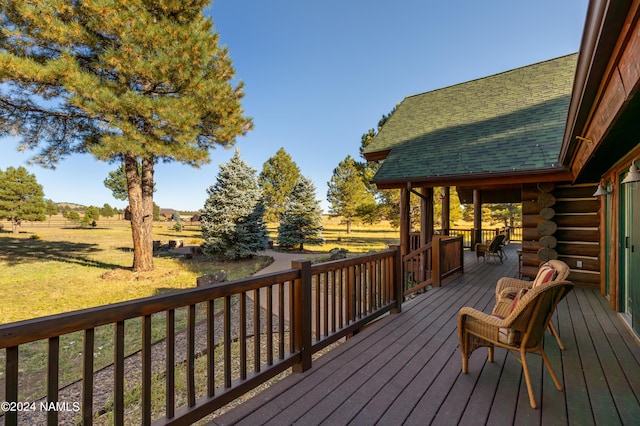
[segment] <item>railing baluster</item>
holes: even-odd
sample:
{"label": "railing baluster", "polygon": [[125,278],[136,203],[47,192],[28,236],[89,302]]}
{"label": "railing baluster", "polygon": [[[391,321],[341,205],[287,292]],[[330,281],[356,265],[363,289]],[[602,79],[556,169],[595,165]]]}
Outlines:
{"label": "railing baluster", "polygon": [[114,397],[114,425],[124,425],[124,369],[124,358],[125,350],[124,346],[125,326],[124,321],[119,321],[114,324]]}
{"label": "railing baluster", "polygon": [[284,291],[285,283],[279,283],[279,295],[278,293],[279,301],[279,307],[278,305],[279,313],[278,321],[279,329],[279,358],[284,360],[284,349],[285,345],[284,341],[285,327],[285,321],[284,317],[285,307],[285,302]]}
{"label": "railing baluster", "polygon": [[315,304],[315,313],[314,317],[315,321],[315,332],[316,340],[320,340],[321,332],[321,291],[320,276],[315,274],[313,278],[315,281],[315,298],[314,296]]}
{"label": "railing baluster", "polygon": [[[329,292],[328,273],[326,272],[321,275],[324,281],[322,286],[324,293],[324,299],[323,297],[324,305],[324,314],[323,318],[324,332],[322,335],[327,336],[329,335]],[[319,333],[316,340],[320,340]]]}
{"label": "railing baluster", "polygon": [[82,402],[83,420],[83,425],[91,425],[93,418],[93,381],[94,341],[94,328],[86,329],[84,335],[83,362],[83,398]]}
{"label": "railing baluster", "polygon": [[366,313],[368,314],[372,312],[374,308],[375,304],[375,299],[374,284],[375,284],[374,280],[373,267],[372,269],[373,262],[370,261],[366,263],[366,279],[368,292],[367,299],[367,306]]}
{"label": "railing baluster", "polygon": [[166,417],[170,419],[175,416],[175,310],[171,309],[166,312],[165,327],[166,331],[165,342],[165,358],[166,380],[165,398],[166,410]]}
{"label": "railing baluster", "polygon": [[141,367],[142,381],[142,399],[141,403],[142,417],[142,424],[146,425],[150,425],[151,421],[151,375],[152,371],[151,350],[151,315],[146,315],[142,317],[142,346],[141,351],[142,363]]}
{"label": "railing baluster", "polygon": [[289,316],[289,353],[295,353],[296,350],[295,345],[295,341],[294,337],[297,333],[295,320],[293,320],[295,316],[295,307],[294,303],[296,298],[296,291],[295,286],[293,281],[290,282],[288,306]]}
{"label": "railing baluster", "polygon": [[247,323],[246,314],[247,316],[246,299],[246,292],[242,292],[239,296],[239,333],[238,337],[240,364],[240,376],[241,380],[245,380],[247,376],[247,335],[246,331]]}
{"label": "railing baluster", "polygon": [[338,290],[339,294],[338,305],[338,320],[339,328],[344,327],[344,300],[345,296],[343,283],[344,283],[343,276],[344,278],[344,268],[339,268],[336,272],[338,275]]}
{"label": "railing baluster", "polygon": [[266,361],[268,366],[271,366],[273,363],[273,289],[272,285],[266,286],[267,296],[267,320],[266,324],[267,352],[267,357]]}
{"label": "railing baluster", "polygon": [[[48,357],[47,380],[47,403],[54,403],[58,402],[59,368],[59,336],[49,338],[48,343]],[[47,421],[48,425],[56,425],[58,422],[58,414],[57,410],[49,410],[47,413]]]}
{"label": "railing baluster", "polygon": [[362,298],[363,300],[362,293],[362,265],[358,263],[355,267],[355,274],[356,296],[356,319],[359,319],[362,315]]}
{"label": "railing baluster", "polygon": [[254,345],[254,372],[260,372],[261,362],[261,340],[260,317],[261,310],[260,295],[260,289],[256,289],[254,292],[254,303],[253,312],[254,316],[253,323]]}
{"label": "railing baluster", "polygon": [[224,299],[224,384],[225,388],[230,388],[232,380],[231,373],[231,296],[225,296]]}
{"label": "railing baluster", "polygon": [[215,393],[215,300],[209,300],[207,303],[207,394],[209,397],[213,397]]}
{"label": "railing baluster", "polygon": [[338,293],[338,286],[336,282],[336,277],[339,271],[332,271],[330,275],[331,275],[331,289],[333,296],[333,312],[332,319],[331,332],[335,333],[338,325],[338,318],[340,314],[338,310],[338,304],[339,306],[338,297],[340,296]]}
{"label": "railing baluster", "polygon": [[[18,402],[19,367],[19,346],[13,346],[6,348],[5,372],[6,376],[5,383],[5,398],[7,402]],[[17,425],[17,411],[9,411],[5,413],[5,425],[10,426]]]}
{"label": "railing baluster", "polygon": [[188,406],[191,407],[195,406],[195,390],[196,386],[195,381],[195,339],[196,317],[196,305],[193,304],[188,306],[187,315],[187,355],[186,360],[187,386]]}

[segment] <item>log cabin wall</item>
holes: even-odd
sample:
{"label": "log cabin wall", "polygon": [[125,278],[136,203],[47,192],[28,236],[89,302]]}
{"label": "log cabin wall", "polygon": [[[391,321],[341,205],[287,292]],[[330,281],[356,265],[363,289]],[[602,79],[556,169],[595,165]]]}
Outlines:
{"label": "log cabin wall", "polygon": [[591,195],[596,191],[597,184],[578,185],[545,183],[538,184],[526,184],[522,186],[523,241],[522,246],[522,276],[535,279],[540,263],[552,259],[562,260],[570,266],[571,272],[568,279],[578,285],[598,289],[600,288],[600,262],[598,258],[600,251],[599,215],[600,201]]}

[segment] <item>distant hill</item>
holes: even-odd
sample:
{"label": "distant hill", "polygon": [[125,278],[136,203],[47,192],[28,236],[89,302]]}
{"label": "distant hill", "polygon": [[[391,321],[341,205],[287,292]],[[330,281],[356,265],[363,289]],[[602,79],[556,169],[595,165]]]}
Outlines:
{"label": "distant hill", "polygon": [[66,207],[72,210],[81,209],[83,209],[87,207],[85,206],[80,204],[68,202],[56,202],[58,203],[54,203],[59,207]]}

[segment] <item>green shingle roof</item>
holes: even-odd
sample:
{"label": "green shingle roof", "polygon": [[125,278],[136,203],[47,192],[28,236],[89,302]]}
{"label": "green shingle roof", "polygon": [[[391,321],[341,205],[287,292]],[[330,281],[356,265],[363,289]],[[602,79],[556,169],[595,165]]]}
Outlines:
{"label": "green shingle roof", "polygon": [[483,78],[405,98],[366,150],[365,154],[391,150],[375,177],[374,182],[410,180],[417,178],[458,177],[479,174],[546,169],[557,166],[575,71],[577,53]]}

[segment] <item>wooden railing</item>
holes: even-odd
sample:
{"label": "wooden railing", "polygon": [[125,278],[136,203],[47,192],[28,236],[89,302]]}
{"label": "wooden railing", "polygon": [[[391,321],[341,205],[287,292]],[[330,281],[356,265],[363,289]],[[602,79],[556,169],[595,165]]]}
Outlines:
{"label": "wooden railing", "polygon": [[433,249],[433,241],[411,252],[403,257],[404,296],[417,292],[430,285],[433,285],[432,269]]}
{"label": "wooden railing", "polygon": [[463,238],[462,236],[453,237],[449,236],[434,236],[431,242],[408,254],[403,257],[403,276],[404,280],[403,294],[406,296],[421,290],[430,285],[438,287],[443,279],[455,273],[464,271]]}
{"label": "wooden railing", "polygon": [[[66,403],[78,408],[80,418],[60,419],[57,410],[42,410],[39,402],[32,405],[39,413],[19,413],[15,409],[4,412],[4,425],[16,425],[19,417],[32,414],[41,416],[20,421],[26,423],[80,422],[90,426],[97,410],[94,406],[94,354],[96,350],[96,329],[111,328],[113,356],[111,392],[113,423],[159,424],[190,424],[291,367],[301,372],[311,367],[311,355],[328,344],[354,332],[375,318],[392,310],[401,311],[400,250],[396,248],[372,255],[315,265],[307,261],[294,263],[292,269],[272,274],[89,309],[14,323],[0,325],[0,349],[5,348],[4,399],[18,409],[25,401],[20,389],[30,378],[21,371],[20,349],[31,342],[44,341],[46,349],[42,357],[46,360],[46,404]],[[82,332],[81,399],[61,401],[59,388],[61,339],[73,332]],[[131,321],[137,322],[141,330],[139,344],[140,368],[125,369],[125,336],[130,336]],[[125,418],[125,392],[132,383],[139,383],[139,411],[135,419]],[[164,366],[154,362],[151,351],[164,344]],[[176,330],[176,313],[186,311],[186,330]],[[159,331],[151,326],[161,320],[161,341],[152,344],[152,335]],[[177,374],[185,377],[185,389],[178,389]]]}
{"label": "wooden railing", "polygon": [[[474,229],[452,228],[449,231],[449,236],[462,236],[463,240],[463,247],[470,249],[474,247],[476,242],[474,239]],[[482,233],[481,242],[491,241],[499,232],[505,232],[505,228],[495,228],[493,229],[482,229]],[[509,227],[509,241],[522,242],[522,227]],[[420,246],[420,232],[412,232],[410,235],[410,251],[417,250]]]}

